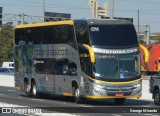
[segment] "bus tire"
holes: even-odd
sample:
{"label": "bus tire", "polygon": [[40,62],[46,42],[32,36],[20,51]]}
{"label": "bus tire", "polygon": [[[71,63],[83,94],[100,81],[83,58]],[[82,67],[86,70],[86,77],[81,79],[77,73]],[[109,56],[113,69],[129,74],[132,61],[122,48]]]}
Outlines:
{"label": "bus tire", "polygon": [[80,98],[80,92],[78,87],[73,87],[72,90],[73,90],[73,94],[75,103],[82,103],[83,99],[82,101],[82,98]]}
{"label": "bus tire", "polygon": [[28,81],[25,81],[24,84],[24,95],[28,97],[30,97],[30,89]]}
{"label": "bus tire", "polygon": [[117,105],[121,105],[124,104],[125,100],[125,98],[115,98],[114,100]]}
{"label": "bus tire", "polygon": [[153,92],[153,97],[155,105],[160,105],[160,91],[159,90],[155,90],[154,94]]}
{"label": "bus tire", "polygon": [[31,89],[32,96],[33,98],[37,98],[38,96],[37,87],[35,82],[33,82],[32,85],[32,91]]}

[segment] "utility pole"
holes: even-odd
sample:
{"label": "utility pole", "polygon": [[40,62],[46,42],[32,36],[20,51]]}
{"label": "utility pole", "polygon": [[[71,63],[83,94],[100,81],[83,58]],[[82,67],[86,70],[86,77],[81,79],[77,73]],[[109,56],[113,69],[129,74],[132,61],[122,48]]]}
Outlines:
{"label": "utility pole", "polygon": [[113,19],[114,15],[114,0],[110,0],[110,19]]}
{"label": "utility pole", "polygon": [[45,13],[45,0],[43,0],[43,12],[44,18],[44,22],[46,22]]}
{"label": "utility pole", "polygon": [[140,32],[139,31],[140,31],[139,18],[139,11],[138,9],[138,41],[140,38]]}
{"label": "utility pole", "polygon": [[146,34],[146,44],[149,44],[150,30],[150,26],[148,25],[146,25],[146,32],[145,30]]}

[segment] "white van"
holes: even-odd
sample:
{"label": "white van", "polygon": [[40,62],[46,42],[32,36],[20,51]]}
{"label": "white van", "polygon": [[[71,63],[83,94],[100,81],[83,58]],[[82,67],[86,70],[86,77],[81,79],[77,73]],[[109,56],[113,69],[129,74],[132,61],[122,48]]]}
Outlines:
{"label": "white van", "polygon": [[14,68],[14,62],[3,62],[2,67],[10,68]]}

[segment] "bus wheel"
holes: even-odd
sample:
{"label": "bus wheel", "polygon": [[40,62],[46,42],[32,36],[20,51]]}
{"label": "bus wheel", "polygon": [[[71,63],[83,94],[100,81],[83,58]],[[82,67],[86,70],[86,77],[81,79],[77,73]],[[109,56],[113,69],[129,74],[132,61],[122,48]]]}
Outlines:
{"label": "bus wheel", "polygon": [[36,98],[37,96],[38,98],[37,87],[35,82],[34,81],[32,84],[32,97]]}
{"label": "bus wheel", "polygon": [[30,89],[29,85],[27,81],[25,81],[24,84],[24,95],[28,97],[30,96]]}
{"label": "bus wheel", "polygon": [[154,93],[153,97],[155,105],[160,105],[160,91],[158,90],[157,89]]}
{"label": "bus wheel", "polygon": [[121,105],[125,102],[125,98],[115,98],[114,100],[117,105]]}
{"label": "bus wheel", "polygon": [[78,87],[73,87],[73,91],[74,99],[75,103],[82,103],[82,98],[80,98],[80,92]]}

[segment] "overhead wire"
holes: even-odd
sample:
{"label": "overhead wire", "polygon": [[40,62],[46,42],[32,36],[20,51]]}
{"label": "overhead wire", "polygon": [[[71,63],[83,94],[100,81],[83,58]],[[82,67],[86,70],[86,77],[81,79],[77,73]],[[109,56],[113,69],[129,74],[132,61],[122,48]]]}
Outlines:
{"label": "overhead wire", "polygon": [[[88,7],[82,7],[70,5],[64,5],[54,4],[50,4],[46,3],[47,8],[53,8],[54,5],[54,8],[63,8],[68,9],[72,9],[76,10],[74,9],[80,10],[78,9],[87,10],[91,9]],[[22,6],[37,7],[43,7],[42,2],[27,0],[14,0],[16,1],[30,3],[32,3],[32,5],[29,4],[8,4],[8,3],[6,4],[2,3],[2,5],[7,5]],[[160,10],[148,9],[144,10],[140,10],[141,12],[139,13],[144,14],[148,15],[147,14],[151,15],[160,14],[159,10],[160,12]],[[141,1],[139,1],[135,0],[137,1],[129,0],[118,0],[117,2],[121,1],[132,2],[139,3],[154,4],[160,4],[160,2],[156,2],[154,1],[150,2],[146,1],[147,2]],[[122,12],[131,13],[135,13],[133,14],[137,13],[137,10],[136,9],[132,10],[126,9],[115,9],[116,12]],[[33,5],[34,3],[37,5]],[[108,12],[110,11],[109,9]]]}

